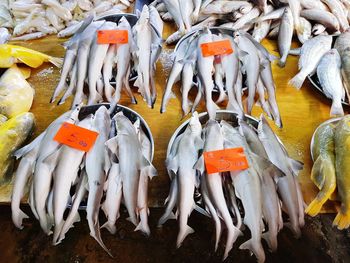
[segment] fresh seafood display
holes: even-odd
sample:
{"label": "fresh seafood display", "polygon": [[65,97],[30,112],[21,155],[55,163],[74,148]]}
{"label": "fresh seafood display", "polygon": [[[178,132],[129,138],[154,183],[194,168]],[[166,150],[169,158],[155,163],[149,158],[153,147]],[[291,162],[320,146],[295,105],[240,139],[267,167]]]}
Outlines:
{"label": "fresh seafood display", "polygon": [[[90,230],[90,234],[103,248],[110,256],[112,254],[103,243],[100,232],[99,214],[101,207],[106,216],[108,222],[101,226],[107,228],[113,235],[116,231],[116,221],[119,217],[120,207],[123,199],[131,220],[137,229],[149,236],[150,232],[148,224],[149,212],[147,202],[147,196],[148,182],[157,172],[151,163],[153,147],[149,136],[144,129],[139,118],[133,123],[120,111],[110,117],[110,113],[103,104],[92,114],[81,116],[83,110],[79,107],[60,116],[41,134],[29,144],[15,152],[16,158],[20,160],[14,179],[14,184],[11,203],[13,224],[19,228],[23,228],[22,223],[23,219],[28,217],[20,208],[20,202],[23,197],[26,184],[30,182],[29,202],[32,212],[39,221],[44,232],[49,235],[53,233],[53,244],[56,245],[62,241],[70,228],[81,219],[78,210],[82,202],[86,205],[87,219]],[[96,134],[97,138],[87,152],[56,140],[60,130],[68,125],[76,125],[73,127],[86,129]],[[72,133],[73,137],[68,137],[68,142],[75,142],[71,138],[76,138],[81,146],[86,144],[87,136],[78,138]],[[68,216],[64,218],[65,210],[69,211]],[[5,123],[0,128],[4,129]]]}
{"label": "fresh seafood display", "polygon": [[[269,247],[274,252],[277,248],[277,235],[284,225],[290,228],[296,238],[300,237],[301,229],[304,225],[304,203],[299,183],[297,178],[299,171],[303,169],[303,164],[290,158],[286,150],[272,130],[262,114],[259,122],[255,121],[255,128],[251,119],[243,120],[239,119],[231,123],[224,120],[217,120],[209,119],[203,127],[196,111],[187,123],[187,126],[182,126],[182,133],[173,135],[172,143],[169,147],[166,162],[167,169],[171,180],[170,190],[165,211],[158,224],[162,225],[169,219],[177,219],[179,224],[179,231],[177,239],[177,246],[180,247],[186,236],[195,231],[188,225],[188,219],[194,209],[214,220],[216,235],[215,250],[217,250],[222,232],[226,228],[226,242],[223,260],[227,257],[237,238],[241,235],[245,224],[251,232],[251,239],[240,245],[239,249],[248,249],[256,256],[259,262],[264,262],[265,256],[261,241],[262,238],[266,240]],[[212,163],[208,164],[204,157],[223,150],[229,151],[240,149],[244,153],[248,166],[228,171],[220,170],[208,171],[216,166]],[[230,168],[242,162],[237,160],[233,166],[225,159],[218,158],[218,163],[226,162],[223,166]],[[289,219],[288,223],[283,223],[281,204]],[[225,112],[232,116],[233,112]],[[176,215],[172,212],[176,207]]]}
{"label": "fresh seafood display", "polygon": [[202,1],[190,0],[185,6],[181,0],[156,0],[152,3],[160,13],[163,20],[168,21],[174,21],[178,30],[167,38],[166,43],[171,44],[176,42],[185,34],[200,29],[213,26],[250,32],[253,37],[256,41],[260,42],[265,38],[278,38],[278,48],[281,58],[279,64],[283,68],[291,46],[291,41],[294,34],[301,44],[314,37],[319,35],[338,34],[345,31],[349,28],[350,17],[349,14],[350,4],[348,1],[332,0],[314,0],[254,1],[230,1],[220,0]]}
{"label": "fresh seafood display", "polygon": [[[201,99],[204,98],[210,118],[215,118],[215,113],[218,107],[217,104],[222,102],[228,99],[227,108],[242,116],[244,112],[251,113],[256,96],[263,110],[269,118],[273,119],[278,127],[282,128],[282,121],[276,99],[276,89],[271,68],[271,62],[277,58],[272,55],[259,43],[250,35],[243,31],[234,31],[220,28],[216,28],[211,30],[207,29],[203,30],[199,30],[185,37],[177,46],[173,61],[173,65],[166,85],[161,107],[161,113],[166,112],[166,106],[170,98],[174,97],[172,88],[176,81],[181,79],[182,85],[182,106],[183,116],[195,111]],[[227,41],[232,48],[233,52],[229,54],[206,56],[203,50],[203,46],[217,41]],[[188,97],[189,92],[195,85],[198,93],[193,104]],[[243,88],[247,86],[248,90],[246,106],[243,102]],[[218,91],[219,95],[215,102],[212,94],[214,90]],[[194,78],[196,83],[192,83]]]}
{"label": "fresh seafood display", "polygon": [[90,15],[102,16],[111,14],[122,13],[128,9],[133,1],[123,0],[107,0],[101,1],[79,0],[16,0],[12,1],[6,0],[0,1],[0,28],[7,28],[11,30],[13,36],[11,40],[28,40],[40,38],[48,35],[55,34],[59,37],[65,37],[73,35],[80,27],[84,18]]}
{"label": "fresh seafood display", "polygon": [[350,224],[349,195],[349,180],[347,175],[349,171],[348,169],[349,161],[348,159],[350,147],[348,141],[350,134],[350,128],[349,124],[350,118],[350,114],[337,119],[332,119],[319,126],[314,133],[311,145],[311,150],[314,163],[311,173],[311,179],[320,191],[315,198],[306,209],[306,213],[312,216],[316,216],[321,211],[322,207],[328,200],[335,201],[335,200],[340,201],[341,205],[337,215],[332,224],[341,230],[349,228]]}
{"label": "fresh seafood display", "polygon": [[[67,98],[74,94],[73,108],[86,100],[87,105],[91,105],[106,100],[114,105],[118,103],[123,90],[131,99],[131,103],[137,103],[136,99],[129,84],[130,75],[134,73],[136,78],[134,85],[139,91],[149,107],[153,107],[157,96],[154,78],[156,63],[160,54],[162,41],[163,23],[156,9],[145,5],[142,10],[136,24],[131,26],[126,17],[122,16],[118,23],[102,20],[93,21],[92,17],[87,18],[83,23],[79,30],[65,45],[66,51],[60,80],[50,101],[54,102],[61,94],[62,96],[58,103],[61,104],[65,102]],[[99,44],[98,33],[105,30],[117,30],[125,34],[125,41],[114,44]],[[114,88],[110,82],[112,78],[116,80]],[[84,89],[85,81],[88,85],[87,93]]]}

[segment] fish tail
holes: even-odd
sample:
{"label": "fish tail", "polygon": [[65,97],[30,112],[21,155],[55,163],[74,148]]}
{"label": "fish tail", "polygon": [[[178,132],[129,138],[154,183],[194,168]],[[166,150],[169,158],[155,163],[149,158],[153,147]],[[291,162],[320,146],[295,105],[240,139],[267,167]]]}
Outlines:
{"label": "fish tail", "polygon": [[323,205],[327,199],[318,200],[317,197],[309,204],[309,206],[304,210],[306,211],[304,212],[313,217],[317,215],[320,211]]}
{"label": "fish tail", "polygon": [[277,239],[277,235],[272,234],[269,230],[268,232],[262,234],[262,238],[266,241],[271,252],[275,252],[277,250],[278,244]]}
{"label": "fish tail", "polygon": [[61,241],[63,239],[60,239],[60,235],[65,224],[65,221],[63,220],[57,225],[55,225],[54,230],[53,238],[52,243],[54,245],[58,245]]}
{"label": "fish tail", "polygon": [[302,71],[301,71],[296,75],[290,80],[289,79],[288,85],[292,86],[299,90],[302,86],[302,85],[305,80],[306,76],[304,72]]}
{"label": "fish tail", "polygon": [[278,63],[279,67],[284,68],[286,64],[286,62],[287,56],[283,55],[280,59]]}
{"label": "fish tail", "polygon": [[179,248],[186,237],[190,234],[194,233],[194,230],[192,228],[187,225],[185,225],[182,229],[181,227],[177,238],[177,248]]}
{"label": "fish tail", "polygon": [[106,223],[101,226],[101,228],[106,228],[113,236],[116,232],[116,228],[115,223],[108,221]]}
{"label": "fish tail", "polygon": [[298,224],[293,224],[290,222],[286,222],[288,223],[284,223],[285,226],[290,229],[293,233],[295,238],[298,239],[301,237],[301,232],[300,228]]}
{"label": "fish tail", "polygon": [[227,239],[224,253],[223,258],[223,262],[228,256],[228,255],[232,248],[235,241],[237,240],[238,236],[239,236],[243,235],[241,231],[237,228],[233,226],[234,227],[229,227],[228,230]]}
{"label": "fish tail", "polygon": [[215,243],[215,252],[217,251],[220,239],[221,233],[221,224],[219,219],[218,217],[216,221],[215,219],[215,238],[216,236]]}
{"label": "fish tail", "polygon": [[175,214],[171,211],[172,212],[168,213],[167,212],[159,219],[158,224],[159,227],[163,225],[164,223],[165,225],[165,222],[171,219],[176,219],[176,218]]}
{"label": "fish tail", "polygon": [[257,258],[258,262],[264,262],[265,260],[265,254],[262,246],[260,241],[251,239],[249,240],[242,244],[242,245],[238,248],[243,250],[245,249],[249,250],[254,253],[254,254]]}
{"label": "fish tail", "polygon": [[53,64],[54,65],[59,68],[62,67],[63,61],[63,59],[62,58],[54,57],[49,57],[49,62]]}
{"label": "fish tail", "polygon": [[344,113],[342,105],[340,100],[333,100],[330,113],[331,116],[344,116]]}
{"label": "fish tail", "polygon": [[141,220],[137,226],[134,231],[140,231],[145,234],[145,235],[150,236],[150,230],[149,225],[145,222],[144,222]]}
{"label": "fish tail", "polygon": [[100,228],[99,222],[97,221],[93,226],[91,230],[91,226],[90,228],[91,223],[89,224],[90,232],[90,236],[94,238],[97,242],[105,251],[109,256],[113,258],[113,256],[109,250],[107,248],[103,242],[101,237]]}
{"label": "fish tail", "polygon": [[333,226],[337,226],[338,229],[341,230],[348,228],[350,225],[350,214],[348,213],[344,213],[341,211],[339,211],[333,222]]}
{"label": "fish tail", "polygon": [[22,210],[19,209],[17,212],[17,213],[12,212],[12,220],[15,226],[20,229],[23,229],[23,224],[22,226],[23,219],[29,218],[29,216],[25,214]]}

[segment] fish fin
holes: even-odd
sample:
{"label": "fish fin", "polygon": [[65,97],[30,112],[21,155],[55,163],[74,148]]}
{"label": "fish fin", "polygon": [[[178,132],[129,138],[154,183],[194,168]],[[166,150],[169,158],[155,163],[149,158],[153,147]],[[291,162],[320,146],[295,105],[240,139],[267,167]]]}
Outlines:
{"label": "fish fin", "polygon": [[289,162],[290,164],[294,175],[297,176],[300,170],[301,171],[303,169],[304,165],[303,163],[297,160],[295,160],[291,158],[289,158]]}
{"label": "fish fin", "polygon": [[187,225],[183,228],[185,229],[180,229],[177,239],[177,248],[179,248],[186,237],[190,234],[194,233],[194,230],[189,226]]}
{"label": "fish fin", "polygon": [[118,137],[116,137],[118,136],[114,137],[105,142],[105,146],[112,152],[115,154],[117,154],[118,150]]}
{"label": "fish fin", "polygon": [[333,226],[338,226],[336,227],[340,230],[347,229],[350,225],[350,214],[348,213],[344,214],[344,213],[340,211],[335,218],[333,222]]}
{"label": "fish fin", "polygon": [[108,221],[101,226],[101,229],[104,228],[106,228],[113,236],[116,232],[116,228],[115,224],[112,223]]}
{"label": "fish fin", "polygon": [[175,174],[177,173],[179,167],[178,162],[177,156],[174,156],[174,157],[170,159],[171,158],[167,158],[166,161],[166,165],[167,169],[171,171]]}
{"label": "fish fin", "polygon": [[277,240],[277,236],[271,236],[271,234],[268,230],[268,232],[266,232],[262,234],[262,238],[267,242],[269,249],[271,252],[275,252],[277,249],[278,244]]}
{"label": "fish fin", "polygon": [[177,219],[177,216],[171,211],[170,213],[166,213],[160,218],[158,222],[158,226],[162,226],[166,221],[173,219]]}
{"label": "fish fin", "polygon": [[278,178],[286,176],[285,175],[283,171],[282,171],[269,160],[265,158],[261,157],[256,154],[252,152],[251,153],[251,157],[252,155],[254,159],[258,164],[259,168],[262,170],[267,172],[267,174],[271,175],[277,182]]}
{"label": "fish fin", "polygon": [[197,205],[194,205],[194,210],[195,210],[201,214],[210,218],[211,217],[209,213],[204,209]]}
{"label": "fish fin", "polygon": [[304,72],[302,71],[299,72],[299,73],[294,76],[290,81],[289,79],[288,85],[292,86],[297,89],[299,90],[302,86],[305,80],[306,76]]}
{"label": "fish fin", "polygon": [[259,263],[260,262],[264,262],[265,260],[265,254],[262,245],[260,241],[255,241],[251,239],[240,245],[239,249],[246,250],[246,249],[251,251],[257,258]]}
{"label": "fish fin", "polygon": [[48,164],[46,163],[50,163],[50,162],[55,160],[58,157],[59,153],[60,148],[61,150],[62,145],[58,145],[55,149],[55,150],[48,154],[42,161],[42,162]]}
{"label": "fish fin", "polygon": [[17,216],[15,218],[12,213],[12,220],[15,226],[19,229],[23,229],[23,224],[22,226],[23,219],[26,219],[30,217],[22,211],[19,208]]}
{"label": "fish fin", "polygon": [[145,234],[145,235],[149,237],[150,235],[150,229],[148,225],[149,224],[142,224],[142,221],[140,221],[138,225],[136,227],[134,231],[137,232],[135,231],[140,231]]}
{"label": "fish fin", "polygon": [[144,171],[149,178],[151,181],[152,179],[152,178],[158,175],[157,171],[153,165],[146,167],[142,170]]}
{"label": "fish fin", "polygon": [[239,57],[242,58],[245,56],[249,55],[249,53],[245,51],[241,50],[239,50],[238,53],[239,53]]}
{"label": "fish fin", "polygon": [[202,174],[203,174],[205,170],[205,168],[204,159],[203,154],[198,160],[193,167],[193,169],[195,169],[199,171],[201,175]]}
{"label": "fish fin", "polygon": [[331,116],[344,116],[344,112],[341,101],[337,101],[333,100],[330,113]]}
{"label": "fish fin", "polygon": [[49,60],[49,62],[56,66],[56,67],[61,68],[63,63],[63,59],[61,58],[55,57],[51,57],[50,55]]}

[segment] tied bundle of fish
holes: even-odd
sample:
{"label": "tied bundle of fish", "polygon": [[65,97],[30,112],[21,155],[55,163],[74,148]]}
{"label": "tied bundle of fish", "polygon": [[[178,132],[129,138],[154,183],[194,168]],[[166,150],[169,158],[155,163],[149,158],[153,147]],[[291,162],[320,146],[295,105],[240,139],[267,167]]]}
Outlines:
{"label": "tied bundle of fish", "polygon": [[[333,101],[332,104],[330,114],[332,116],[343,116],[344,112],[342,106],[342,102],[349,101],[350,83],[350,28],[337,37],[327,36],[328,35],[318,36],[305,42],[298,52],[299,56],[299,73],[289,81],[289,84],[299,89],[300,89],[307,76],[317,73],[317,77],[325,95]],[[333,38],[336,38],[333,48],[332,49]]]}
{"label": "tied bundle of fish", "polygon": [[[103,21],[91,21],[93,18],[86,19],[84,23],[79,30],[66,44],[66,52],[60,80],[56,88],[50,102],[54,102],[58,96],[64,92],[58,104],[64,103],[68,97],[74,94],[73,107],[80,104],[87,98],[87,104],[90,105],[106,100],[114,105],[118,103],[123,89],[131,99],[131,103],[137,103],[129,84],[130,73],[135,73],[136,77],[134,84],[136,86],[149,107],[153,107],[157,96],[154,78],[157,61],[161,51],[161,37],[163,29],[163,23],[154,7],[148,8],[145,4],[137,22],[132,28],[126,18],[122,17],[118,23]],[[127,32],[128,36],[128,42],[117,44],[98,44],[97,35],[97,30],[122,30]],[[110,82],[113,77],[116,83],[114,88]],[[84,84],[86,81],[88,85],[88,89],[84,92]]]}
{"label": "tied bundle of fish", "polygon": [[333,222],[333,226],[337,226],[340,230],[349,228],[350,224],[350,200],[349,191],[350,183],[348,175],[349,171],[349,155],[350,147],[349,143],[350,129],[350,116],[347,115],[336,122],[333,122],[321,125],[316,131],[313,138],[312,151],[314,162],[311,173],[311,179],[319,190],[319,192],[315,198],[306,209],[306,213],[312,216],[316,216],[320,211],[323,205],[329,200],[335,202],[340,202],[340,207],[336,216]]}
{"label": "tied bundle of fish", "polygon": [[[166,86],[162,101],[161,112],[165,112],[167,103],[173,95],[172,88],[175,82],[181,79],[182,83],[182,104],[183,116],[187,115],[190,111],[194,112],[203,96],[211,119],[215,118],[218,103],[228,100],[227,108],[243,116],[244,112],[251,114],[255,101],[256,94],[263,110],[269,118],[273,119],[278,127],[282,127],[282,122],[276,99],[275,88],[271,67],[271,63],[275,58],[262,45],[252,38],[252,36],[243,31],[238,31],[230,33],[224,30],[220,33],[214,34],[208,29],[198,31],[180,43],[174,57],[173,65]],[[228,39],[234,52],[227,55],[223,55],[204,57],[201,47],[202,43],[209,43]],[[193,104],[188,98],[189,92],[193,86],[197,86],[197,95]],[[248,87],[248,95],[246,106],[243,102],[243,88]],[[215,103],[213,99],[213,90],[219,91],[219,97]],[[197,84],[193,84],[192,78],[195,77]]]}
{"label": "tied bundle of fish", "polygon": [[17,0],[12,1],[4,0],[0,0],[0,27],[9,28],[13,36],[12,40],[27,40],[40,38],[48,35],[55,34],[59,37],[65,37],[73,35],[79,28],[84,18],[91,15],[103,16],[118,13],[122,13],[128,9],[133,1],[123,0],[96,0],[92,1],[88,0]]}
{"label": "tied bundle of fish", "polygon": [[[290,228],[296,238],[300,237],[301,233],[300,229],[304,224],[304,203],[300,187],[297,179],[297,175],[304,165],[290,158],[287,152],[262,115],[257,130],[244,121],[239,120],[239,127],[235,127],[224,121],[209,120],[203,129],[196,113],[194,113],[185,131],[175,139],[166,161],[167,168],[171,181],[170,190],[164,215],[159,219],[159,225],[163,225],[168,219],[177,219],[179,223],[179,231],[177,239],[177,247],[181,246],[186,236],[194,231],[188,224],[188,219],[194,209],[212,218],[215,225],[215,251],[217,250],[223,228],[227,230],[225,250],[223,259],[226,259],[236,240],[242,233],[245,224],[251,232],[251,239],[240,245],[239,249],[248,249],[257,256],[258,262],[264,262],[265,254],[262,246],[261,239],[265,240],[272,251],[277,250],[277,235],[284,225]],[[245,170],[232,171],[228,173],[216,173],[208,174],[204,166],[203,157],[199,153],[233,148],[242,147],[250,167]],[[284,212],[289,216],[289,222],[284,223],[282,217],[281,203]],[[176,206],[176,214],[172,211]]]}
{"label": "tied bundle of fish", "polygon": [[170,44],[175,42],[181,38],[185,33],[202,28],[206,26],[218,26],[228,28],[235,30],[242,30],[251,32],[252,36],[259,42],[267,37],[273,38],[277,37],[280,55],[281,55],[280,66],[285,66],[293,35],[296,35],[300,42],[303,43],[307,40],[321,34],[332,34],[342,32],[349,28],[350,16],[350,0],[258,0],[246,1],[208,0],[204,1],[198,0],[156,0],[153,3],[161,13],[163,19],[174,21],[178,27],[178,31],[168,37],[166,43]]}
{"label": "tied bundle of fish", "polygon": [[[133,123],[119,111],[112,120],[105,106],[101,106],[96,112],[81,120],[78,119],[80,109],[79,107],[60,116],[40,135],[32,142],[15,153],[16,158],[21,158],[16,173],[11,202],[13,224],[19,228],[23,228],[22,220],[29,217],[20,208],[20,202],[24,195],[28,183],[30,188],[28,200],[33,213],[40,223],[42,230],[49,235],[53,233],[53,244],[55,245],[61,242],[73,224],[80,221],[78,209],[83,200],[86,204],[87,219],[91,234],[107,253],[111,254],[102,241],[100,232],[99,213],[101,207],[108,221],[102,226],[108,229],[113,235],[116,231],[116,221],[119,217],[120,206],[123,199],[129,214],[130,220],[136,227],[135,231],[139,230],[149,235],[148,217],[149,213],[147,202],[148,179],[156,175],[156,171],[151,162],[151,143],[140,125],[140,119]],[[97,132],[98,136],[91,149],[87,152],[82,151],[60,143],[53,139],[64,122]],[[69,204],[69,213],[65,219],[64,215]]]}

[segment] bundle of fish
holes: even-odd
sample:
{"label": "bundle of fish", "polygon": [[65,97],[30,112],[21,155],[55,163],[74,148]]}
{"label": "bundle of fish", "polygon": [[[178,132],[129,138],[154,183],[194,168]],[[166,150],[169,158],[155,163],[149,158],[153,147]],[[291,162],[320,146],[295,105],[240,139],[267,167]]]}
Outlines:
{"label": "bundle of fish", "polygon": [[[116,232],[115,222],[119,216],[120,205],[123,199],[129,214],[131,222],[137,226],[135,230],[140,230],[149,236],[147,197],[148,180],[157,173],[151,162],[152,154],[151,143],[140,125],[140,119],[133,123],[121,112],[116,113],[112,120],[108,111],[105,106],[101,106],[95,113],[79,120],[80,107],[65,113],[55,120],[45,131],[29,144],[16,152],[15,156],[21,159],[15,175],[11,204],[13,221],[16,227],[21,228],[23,219],[28,217],[20,208],[20,202],[24,195],[27,183],[30,182],[29,204],[34,215],[40,222],[41,227],[46,234],[51,234],[53,229],[53,244],[60,243],[74,223],[80,221],[78,209],[82,202],[86,202],[87,219],[90,230],[90,235],[110,254],[102,241],[100,232],[99,215],[100,207],[104,212],[108,220],[102,227],[107,228],[112,234]],[[56,134],[64,123],[69,123],[98,133],[97,139],[88,152],[82,151],[54,140]],[[68,216],[63,218],[69,204],[70,206]]]}
{"label": "bundle of fish", "polygon": [[332,47],[333,37],[331,36],[319,36],[305,42],[298,52],[300,56],[299,61],[299,72],[289,83],[293,86],[299,89],[302,85],[308,75],[317,74],[318,81],[325,95],[333,101],[332,104],[330,114],[331,116],[344,115],[342,104],[345,100],[345,95],[347,95],[347,101],[349,101],[350,81],[350,28],[336,38],[333,49]]}
{"label": "bundle of fish", "polygon": [[[271,63],[275,58],[259,43],[251,37],[251,35],[243,31],[233,31],[225,29],[217,29],[213,30],[205,29],[196,32],[179,43],[174,58],[173,66],[167,82],[162,102],[161,111],[162,113],[166,111],[166,106],[170,98],[174,96],[172,90],[174,83],[181,78],[182,82],[182,108],[184,117],[190,112],[192,103],[188,98],[189,92],[194,85],[192,80],[194,76],[197,83],[197,95],[192,106],[193,113],[204,95],[206,105],[210,118],[214,119],[218,103],[228,100],[227,108],[243,116],[245,111],[250,115],[255,102],[256,93],[259,99],[259,103],[268,117],[273,119],[278,127],[282,127],[282,122],[278,107],[276,100],[275,87],[271,67]],[[202,49],[202,44],[214,42],[223,40],[229,40],[233,52],[229,54],[213,56],[204,56]],[[243,89],[246,84],[248,88],[248,92],[247,105],[243,105]],[[213,99],[213,92],[216,88],[219,92],[219,97],[215,103]]]}
{"label": "bundle of fish", "polygon": [[312,147],[311,149],[314,162],[311,173],[311,179],[320,191],[315,198],[306,209],[306,213],[312,216],[316,216],[320,211],[322,207],[328,200],[340,202],[340,206],[338,213],[333,222],[333,225],[340,229],[347,229],[350,225],[350,213],[349,204],[350,200],[349,191],[350,184],[348,176],[349,166],[349,155],[350,147],[349,143],[350,129],[349,124],[350,116],[346,115],[340,119],[331,120],[320,126],[316,130],[312,140]]}
{"label": "bundle of fish", "polygon": [[[106,100],[116,105],[120,100],[122,89],[130,96],[132,104],[137,102],[129,85],[129,79],[131,74],[136,75],[136,80],[133,85],[136,86],[149,107],[153,107],[156,99],[156,89],[154,79],[156,64],[161,51],[163,23],[156,9],[145,5],[136,24],[132,28],[126,18],[122,17],[118,23],[107,21],[92,21],[92,17],[86,19],[79,30],[66,44],[66,52],[60,80],[55,90],[51,100],[52,103],[64,90],[64,94],[57,104],[64,103],[68,97],[74,94],[73,107],[83,102],[85,97],[88,97],[87,102],[88,105],[94,104]],[[127,33],[127,43],[111,44],[98,44],[97,30],[121,30]],[[84,83],[88,82],[88,95],[84,91]],[[114,88],[110,82],[113,77],[116,83]]]}
{"label": "bundle of fish", "polygon": [[179,30],[167,38],[166,43],[170,44],[175,42],[181,38],[185,33],[202,28],[206,26],[218,26],[238,30],[249,31],[258,42],[267,37],[273,38],[278,37],[278,44],[281,57],[280,63],[281,67],[285,65],[294,32],[301,43],[303,43],[314,36],[322,34],[332,34],[345,31],[349,27],[350,15],[350,0],[259,0],[245,1],[205,0],[207,1],[195,0],[190,1],[184,0],[155,0],[153,3],[161,13],[163,20],[174,20]]}
{"label": "bundle of fish", "polygon": [[[194,209],[211,217],[215,224],[216,239],[215,244],[215,251],[218,247],[222,229],[227,229],[226,242],[224,255],[225,259],[237,238],[241,235],[245,224],[251,232],[251,239],[241,245],[239,249],[248,249],[257,256],[258,262],[264,262],[265,254],[261,242],[261,238],[265,239],[269,247],[274,252],[277,248],[277,235],[284,225],[288,226],[297,238],[302,234],[300,229],[304,224],[304,203],[297,176],[304,165],[290,158],[287,152],[262,115],[258,124],[257,130],[241,119],[237,128],[225,121],[218,122],[210,119],[203,128],[195,112],[183,133],[178,135],[174,141],[167,157],[166,163],[171,182],[170,192],[167,199],[168,203],[164,214],[159,221],[159,225],[163,225],[168,219],[177,219],[179,223],[179,231],[177,239],[177,247],[181,245],[187,235],[195,231],[188,225],[188,218]],[[219,150],[237,148],[242,148],[249,166],[247,169],[221,173],[215,173],[208,174],[203,158],[204,154]],[[289,222],[283,224],[281,205],[283,210],[289,215]],[[172,212],[176,206],[176,215]],[[203,156],[198,154],[203,151]],[[221,226],[223,221],[225,227]]]}
{"label": "bundle of fish", "polygon": [[79,28],[84,18],[92,14],[100,16],[124,12],[130,5],[132,1],[124,0],[95,0],[93,1],[87,0],[6,0],[0,0],[0,27],[11,29],[13,36],[12,40],[27,40],[40,38],[47,35],[55,34],[59,37],[66,37],[74,34]]}

